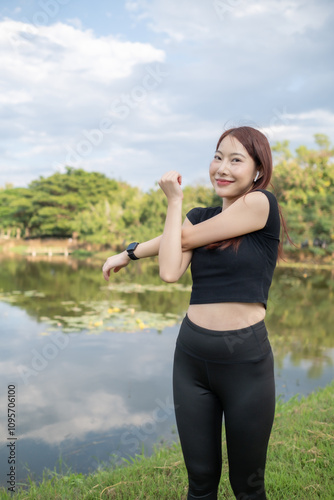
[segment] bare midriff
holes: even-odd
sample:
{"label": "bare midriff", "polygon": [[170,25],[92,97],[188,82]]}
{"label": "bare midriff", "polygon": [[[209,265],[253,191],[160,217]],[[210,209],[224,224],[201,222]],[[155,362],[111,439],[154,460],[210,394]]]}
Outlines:
{"label": "bare midriff", "polygon": [[248,303],[226,302],[227,303],[205,304],[194,304],[189,306],[187,314],[190,320],[197,325],[207,329],[223,331],[244,328],[254,324],[264,319],[266,311],[264,305],[261,303]]}

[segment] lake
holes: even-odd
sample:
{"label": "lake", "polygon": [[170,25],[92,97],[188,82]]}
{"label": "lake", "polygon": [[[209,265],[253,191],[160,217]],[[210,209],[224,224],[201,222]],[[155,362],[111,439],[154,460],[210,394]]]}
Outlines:
{"label": "lake", "polygon": [[[1,339],[0,362],[1,385],[0,389],[1,413],[0,484],[6,486],[10,457],[15,458],[16,485],[29,475],[38,480],[44,468],[65,472],[69,466],[72,471],[86,473],[141,453],[151,454],[154,445],[178,440],[173,410],[171,377],[173,353],[179,326],[187,308],[190,294],[190,277],[188,272],[178,284],[165,284],[159,279],[156,262],[149,264],[143,261],[133,263],[106,283],[98,266],[70,259],[59,262],[50,258],[39,260],[19,258],[2,258],[0,272],[0,319]],[[275,271],[266,320],[274,353],[277,395],[286,400],[297,394],[306,395],[333,380],[334,343],[333,272],[329,270],[279,267]],[[8,390],[11,396],[10,410],[15,409],[15,421],[7,419]],[[8,427],[13,433],[9,440]]]}

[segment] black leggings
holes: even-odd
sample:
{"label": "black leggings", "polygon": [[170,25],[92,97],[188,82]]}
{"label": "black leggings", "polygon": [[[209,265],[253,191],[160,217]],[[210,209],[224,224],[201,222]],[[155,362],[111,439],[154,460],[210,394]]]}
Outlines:
{"label": "black leggings", "polygon": [[225,425],[230,481],[236,500],[266,500],[264,484],[264,474],[268,442],[274,417],[275,403],[275,391],[273,367],[273,357],[265,325],[263,321],[242,329],[230,331],[213,331],[194,325],[187,316],[183,320],[176,345],[173,378],[174,401],[177,425],[189,480],[188,499],[201,498],[208,500],[216,500],[222,465],[221,445],[223,415]]}

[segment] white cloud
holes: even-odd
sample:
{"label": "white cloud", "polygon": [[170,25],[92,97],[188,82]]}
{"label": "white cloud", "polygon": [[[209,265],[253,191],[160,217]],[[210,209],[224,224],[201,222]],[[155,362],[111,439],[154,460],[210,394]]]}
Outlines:
{"label": "white cloud", "polygon": [[125,8],[129,11],[137,11],[139,8],[139,2],[133,1],[126,1],[125,6]]}
{"label": "white cloud", "polygon": [[319,109],[297,114],[289,113],[281,114],[281,122],[278,116],[273,122],[271,126],[265,126],[261,129],[272,143],[278,141],[289,140],[295,145],[308,143],[309,147],[314,147],[314,134],[321,133],[333,138],[334,136],[334,113],[328,111],[326,110]]}
{"label": "white cloud", "polygon": [[[21,439],[37,439],[49,444],[60,444],[66,436],[71,435],[78,439],[84,439],[89,432],[104,432],[131,425],[139,426],[152,419],[152,415],[149,411],[139,410],[135,411],[127,403],[126,399],[118,394],[111,394],[107,390],[101,389],[87,393],[79,388],[71,388],[76,394],[76,399],[71,398],[66,381],[58,380],[55,385],[46,373],[45,375],[50,380],[46,385],[30,383],[21,387],[19,392]],[[5,368],[13,369],[13,374],[17,368],[12,363],[1,362],[1,372]],[[57,405],[53,405],[50,398],[50,391],[46,390],[48,383],[52,389],[52,397],[57,401]],[[5,425],[0,423],[0,435],[5,436]],[[3,408],[5,406],[4,395],[0,400]],[[48,415],[46,425],[44,417]],[[30,419],[33,412],[34,420]]]}
{"label": "white cloud", "polygon": [[0,105],[9,104],[14,105],[21,104],[26,102],[30,102],[32,101],[32,97],[30,93],[24,90],[7,90],[7,92],[3,91],[0,92]]}
{"label": "white cloud", "polygon": [[[23,158],[26,162],[24,167],[25,171],[21,178],[25,182],[27,178],[34,178],[28,170],[34,162],[34,169],[38,168],[38,158],[44,158],[44,170],[50,169],[53,160],[62,154],[64,144],[75,141],[80,131],[96,124],[106,113],[106,108],[128,88],[131,90],[138,79],[138,73],[146,74],[141,68],[154,63],[164,62],[165,52],[147,43],[125,41],[113,36],[98,37],[90,30],[85,30],[59,22],[50,26],[34,26],[22,22],[5,19],[0,22],[0,65],[2,69],[2,75],[0,86],[0,105],[1,109],[0,128],[2,136],[2,153],[1,168],[7,176],[10,169],[13,175],[15,168]],[[145,79],[152,88],[156,82],[153,77]]]}
{"label": "white cloud", "polygon": [[[115,394],[109,394],[103,391],[98,391],[93,394],[87,394],[84,398],[71,401],[67,400],[62,402],[61,394],[57,394],[59,403],[57,407],[57,413],[52,416],[50,414],[50,401],[42,391],[35,390],[32,398],[33,391],[30,390],[19,396],[21,397],[22,414],[24,410],[28,416],[32,408],[28,401],[34,401],[35,412],[40,416],[47,413],[49,424],[41,426],[36,418],[37,429],[32,425],[29,426],[29,430],[21,435],[21,439],[37,439],[49,444],[58,444],[62,442],[65,436],[71,435],[78,439],[84,439],[89,432],[96,432],[97,428],[100,433],[109,431],[131,425],[139,426],[151,419],[148,412],[134,412],[126,406],[126,402],[122,396]],[[25,419],[21,415],[21,426],[27,426]]]}
{"label": "white cloud", "polygon": [[[98,36],[91,30],[82,28],[80,18],[73,18],[71,23],[59,22],[50,26],[35,26],[6,19],[0,23],[0,64],[3,70],[0,88],[0,133],[2,138],[0,164],[0,186],[10,181],[20,186],[40,175],[49,175],[66,163],[73,164],[75,151],[78,165],[88,169],[96,169],[138,185],[151,187],[164,170],[180,165],[185,178],[193,179],[207,169],[208,152],[225,126],[249,124],[268,130],[271,141],[285,139],[311,145],[314,133],[323,132],[334,138],[332,119],[334,104],[332,97],[333,73],[328,62],[332,56],[334,5],[326,0],[289,0],[260,2],[240,0],[232,0],[201,2],[168,0],[126,1],[126,11],[133,22],[128,22],[153,43],[128,42],[127,33],[117,36]],[[98,144],[84,144],[90,131],[101,129],[102,120],[109,120],[113,127]],[[225,16],[218,15],[217,5],[225,5]],[[156,80],[148,75],[148,68],[158,73]],[[309,120],[301,119],[304,113],[311,113]],[[85,145],[87,154],[81,154]]]}
{"label": "white cloud", "polygon": [[[11,81],[19,81],[25,85],[29,84],[46,85],[55,91],[59,93],[59,82],[74,93],[77,84],[82,80],[108,85],[117,79],[127,77],[132,73],[135,65],[148,63],[154,61],[163,61],[165,56],[163,51],[156,49],[149,44],[145,43],[122,41],[112,36],[98,37],[90,30],[83,30],[67,24],[59,23],[49,26],[40,26],[36,28],[23,22],[7,20],[0,22],[0,46],[1,50],[0,61],[2,67]],[[72,82],[71,87],[67,87],[70,78]]]}
{"label": "white cloud", "polygon": [[329,112],[325,110],[313,110],[309,112],[301,113],[297,115],[295,114],[286,114],[287,119],[305,122],[310,121],[314,122],[315,120],[319,125],[323,124],[326,126],[330,125],[334,125],[334,114]]}
{"label": "white cloud", "polygon": [[[145,0],[140,1],[127,3],[128,9],[137,20],[146,20],[150,29],[158,33],[162,32],[167,34],[171,40],[179,42],[189,40],[195,41],[212,39],[223,40],[228,44],[231,34],[237,38],[244,37],[248,23],[248,31],[258,31],[260,36],[264,31],[289,34],[301,33],[310,28],[319,29],[328,17],[330,3],[325,0],[321,2],[311,0],[307,2],[299,0],[268,0],[264,2],[244,0],[211,0],[204,2],[189,0],[156,0],[149,3]],[[328,8],[320,8],[325,4]]]}

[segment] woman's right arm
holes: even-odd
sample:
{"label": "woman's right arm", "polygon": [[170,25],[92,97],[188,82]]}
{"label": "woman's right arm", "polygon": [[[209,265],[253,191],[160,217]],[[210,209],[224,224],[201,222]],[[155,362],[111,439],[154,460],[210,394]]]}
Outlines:
{"label": "woman's right arm", "polygon": [[[112,256],[107,259],[102,268],[103,275],[105,280],[109,281],[111,269],[115,274],[121,269],[129,264],[131,260],[128,255],[126,250],[118,254]],[[160,243],[162,235],[145,242],[139,244],[135,251],[135,256],[139,258],[143,258],[157,256],[159,252]]]}
{"label": "woman's right arm", "polygon": [[[122,268],[127,266],[131,261],[126,250],[122,252],[109,257],[104,264],[102,268],[103,275],[105,280],[109,281],[111,270],[115,273],[119,272]],[[139,259],[157,256],[159,255],[160,243],[161,243],[162,235],[159,236],[145,242],[140,243],[137,247],[134,253],[137,258]],[[182,275],[190,263],[192,252],[184,251],[182,268],[181,275]],[[182,227],[188,227],[192,225],[186,217]]]}

